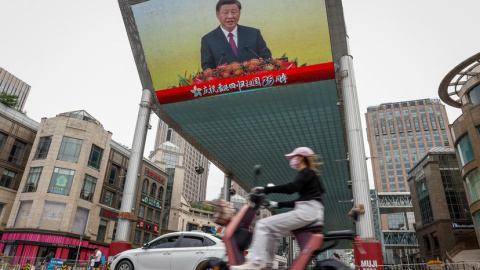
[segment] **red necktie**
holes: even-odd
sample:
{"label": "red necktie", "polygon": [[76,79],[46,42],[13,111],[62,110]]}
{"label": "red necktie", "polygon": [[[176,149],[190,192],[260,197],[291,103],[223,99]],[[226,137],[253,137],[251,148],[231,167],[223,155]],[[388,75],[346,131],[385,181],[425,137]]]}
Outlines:
{"label": "red necktie", "polygon": [[229,43],[235,55],[238,56],[238,52],[236,44],[233,38],[233,34],[230,32],[228,35],[229,39]]}

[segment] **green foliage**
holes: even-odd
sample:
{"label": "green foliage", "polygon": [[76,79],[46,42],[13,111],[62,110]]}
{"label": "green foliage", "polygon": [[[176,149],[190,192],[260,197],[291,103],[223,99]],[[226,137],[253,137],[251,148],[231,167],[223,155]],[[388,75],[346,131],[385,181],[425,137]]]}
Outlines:
{"label": "green foliage", "polygon": [[0,103],[2,103],[7,106],[13,108],[18,104],[18,96],[5,93],[1,93],[0,96]]}
{"label": "green foliage", "polygon": [[215,209],[211,206],[202,204],[198,202],[191,202],[190,205],[191,208],[199,209],[201,210],[213,212],[214,210]]}

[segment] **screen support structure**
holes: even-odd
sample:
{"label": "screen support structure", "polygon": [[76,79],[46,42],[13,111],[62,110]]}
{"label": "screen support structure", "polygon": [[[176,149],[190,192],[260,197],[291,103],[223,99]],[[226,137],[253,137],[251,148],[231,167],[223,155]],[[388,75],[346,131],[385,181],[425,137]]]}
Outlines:
{"label": "screen support structure", "polygon": [[152,106],[152,92],[147,89],[143,89],[142,94],[133,140],[127,171],[126,179],[120,211],[115,239],[110,246],[109,255],[113,256],[123,251],[131,248],[130,235],[132,226],[132,222],[135,222],[136,216],[134,213],[135,197],[139,183],[139,178],[146,138]]}
{"label": "screen support structure", "polygon": [[358,216],[358,220],[356,224],[357,233],[362,242],[354,244],[355,264],[360,267],[362,261],[370,261],[377,265],[383,265],[382,249],[380,244],[375,238],[372,207],[366,162],[366,158],[364,146],[359,105],[352,59],[352,55],[345,55],[340,58],[340,76],[345,120],[345,124],[349,153],[350,171],[352,186],[354,205],[364,205],[364,213]]}

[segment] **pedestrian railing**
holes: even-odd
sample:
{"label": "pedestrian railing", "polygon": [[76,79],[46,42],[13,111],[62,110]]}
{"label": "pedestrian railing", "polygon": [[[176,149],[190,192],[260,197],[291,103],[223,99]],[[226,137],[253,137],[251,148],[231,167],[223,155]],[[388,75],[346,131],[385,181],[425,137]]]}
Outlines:
{"label": "pedestrian railing", "polygon": [[[0,256],[0,270],[48,270],[48,264],[43,264],[44,258],[34,257],[24,257],[4,256]],[[89,270],[90,260],[63,260],[63,262],[61,265],[57,265],[57,270]],[[105,270],[109,269],[109,265],[100,265],[100,270]]]}
{"label": "pedestrian railing", "polygon": [[429,266],[426,263],[412,264],[384,265],[371,265],[355,266],[355,270],[480,270],[480,257],[478,262],[466,262],[446,263],[442,265],[436,265],[435,267]]}

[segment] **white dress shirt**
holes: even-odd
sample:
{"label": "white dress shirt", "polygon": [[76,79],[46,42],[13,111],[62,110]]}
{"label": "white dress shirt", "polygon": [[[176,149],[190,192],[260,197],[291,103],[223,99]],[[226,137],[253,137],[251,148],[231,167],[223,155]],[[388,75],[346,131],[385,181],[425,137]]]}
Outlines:
{"label": "white dress shirt", "polygon": [[[238,32],[237,30],[238,26],[236,26],[231,32],[233,35],[233,39],[238,49],[238,43],[237,32]],[[224,29],[220,26],[221,29],[225,36],[227,40],[227,42],[229,42],[229,38],[228,36],[230,32]]]}

